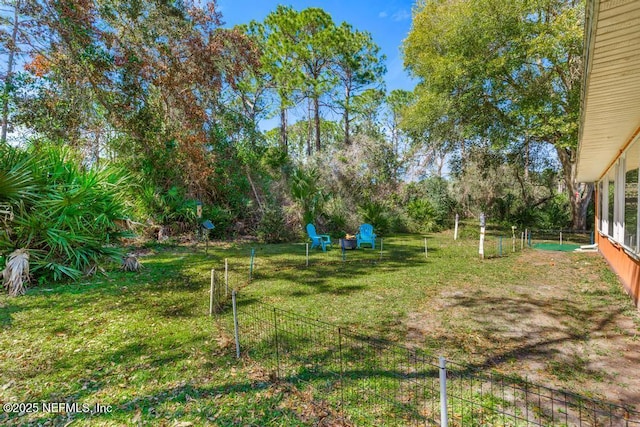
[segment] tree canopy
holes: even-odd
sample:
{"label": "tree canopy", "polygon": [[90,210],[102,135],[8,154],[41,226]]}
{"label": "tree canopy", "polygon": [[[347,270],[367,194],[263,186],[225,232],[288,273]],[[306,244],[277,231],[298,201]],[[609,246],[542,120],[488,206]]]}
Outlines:
{"label": "tree canopy", "polygon": [[413,27],[404,44],[405,62],[408,69],[419,81],[415,91],[417,99],[406,121],[406,127],[425,136],[429,142],[449,150],[457,149],[475,141],[488,140],[493,148],[506,148],[519,153],[526,167],[533,144],[553,146],[561,164],[567,190],[571,200],[574,227],[584,228],[586,208],[591,196],[591,188],[580,188],[575,181],[575,169],[579,114],[584,9],[582,2],[553,0],[495,0],[454,1],[426,0],[419,3],[414,16]]}

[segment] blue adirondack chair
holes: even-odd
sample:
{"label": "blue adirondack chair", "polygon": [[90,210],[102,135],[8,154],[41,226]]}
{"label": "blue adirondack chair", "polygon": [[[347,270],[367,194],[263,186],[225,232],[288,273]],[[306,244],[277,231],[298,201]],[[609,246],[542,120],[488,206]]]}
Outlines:
{"label": "blue adirondack chair", "polygon": [[311,248],[317,247],[323,249],[321,250],[326,251],[327,245],[332,245],[331,240],[329,235],[323,234],[317,234],[314,224],[309,223],[306,227],[307,232],[312,242]]}
{"label": "blue adirondack chair", "polygon": [[373,250],[375,247],[375,243],[376,235],[373,230],[373,226],[369,224],[365,223],[360,226],[359,231],[356,235],[357,244],[357,248],[361,248],[361,244],[370,244]]}

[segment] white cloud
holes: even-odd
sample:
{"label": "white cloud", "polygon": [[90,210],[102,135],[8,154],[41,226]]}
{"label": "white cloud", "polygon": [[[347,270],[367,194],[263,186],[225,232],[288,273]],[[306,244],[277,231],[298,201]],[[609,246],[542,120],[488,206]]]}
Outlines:
{"label": "white cloud", "polygon": [[400,9],[392,15],[392,19],[395,21],[401,21],[406,20],[411,18],[411,14],[405,9]]}
{"label": "white cloud", "polygon": [[386,18],[388,15],[389,14],[385,11],[383,11],[378,14],[379,19],[380,18]]}

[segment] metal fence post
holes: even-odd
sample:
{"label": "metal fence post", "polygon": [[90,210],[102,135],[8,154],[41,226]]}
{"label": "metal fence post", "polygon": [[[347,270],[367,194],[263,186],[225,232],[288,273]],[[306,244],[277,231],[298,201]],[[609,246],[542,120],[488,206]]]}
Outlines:
{"label": "metal fence post", "polygon": [[381,237],[380,242],[380,260],[382,260],[383,252],[383,240]]}
{"label": "metal fence post", "polygon": [[440,427],[448,427],[448,414],[447,395],[446,372],[446,361],[445,357],[441,356],[439,358],[439,371],[440,393],[440,409],[441,413],[440,416],[441,422]]}
{"label": "metal fence post", "polygon": [[500,236],[499,239],[499,257],[502,257],[502,236]]}
{"label": "metal fence post", "polygon": [[309,264],[309,243],[306,243],[306,265],[308,268]]}
{"label": "metal fence post", "polygon": [[237,312],[236,290],[232,290],[232,304],[233,312],[234,330],[234,334],[236,350],[236,356],[239,360],[240,356],[240,351],[239,328]]}
{"label": "metal fence post", "polygon": [[211,269],[211,273],[210,294],[210,304],[209,315],[211,316],[213,315],[214,307],[214,301],[215,281],[215,269]]}
{"label": "metal fence post", "polygon": [[279,359],[279,342],[278,331],[277,312],[275,306],[273,309],[274,333],[276,356],[276,378],[278,379],[280,378]]}
{"label": "metal fence post", "polygon": [[339,349],[340,371],[340,382],[341,404],[341,410],[344,410],[345,405],[344,398],[344,364],[342,348],[342,334],[340,326],[338,329],[338,341]]}

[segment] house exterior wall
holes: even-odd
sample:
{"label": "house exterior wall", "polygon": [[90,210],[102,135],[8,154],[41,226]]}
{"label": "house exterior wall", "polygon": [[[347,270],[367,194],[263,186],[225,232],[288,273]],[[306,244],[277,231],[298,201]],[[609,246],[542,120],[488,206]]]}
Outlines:
{"label": "house exterior wall", "polygon": [[[622,284],[625,290],[631,297],[636,307],[640,309],[640,261],[629,255],[625,249],[618,243],[614,242],[606,235],[600,232],[596,232],[596,241],[600,252],[608,263],[611,269],[615,272]],[[599,217],[601,214],[599,211],[599,204],[596,202],[596,216],[595,227],[598,231]],[[596,200],[599,200],[599,194],[596,193]]]}

